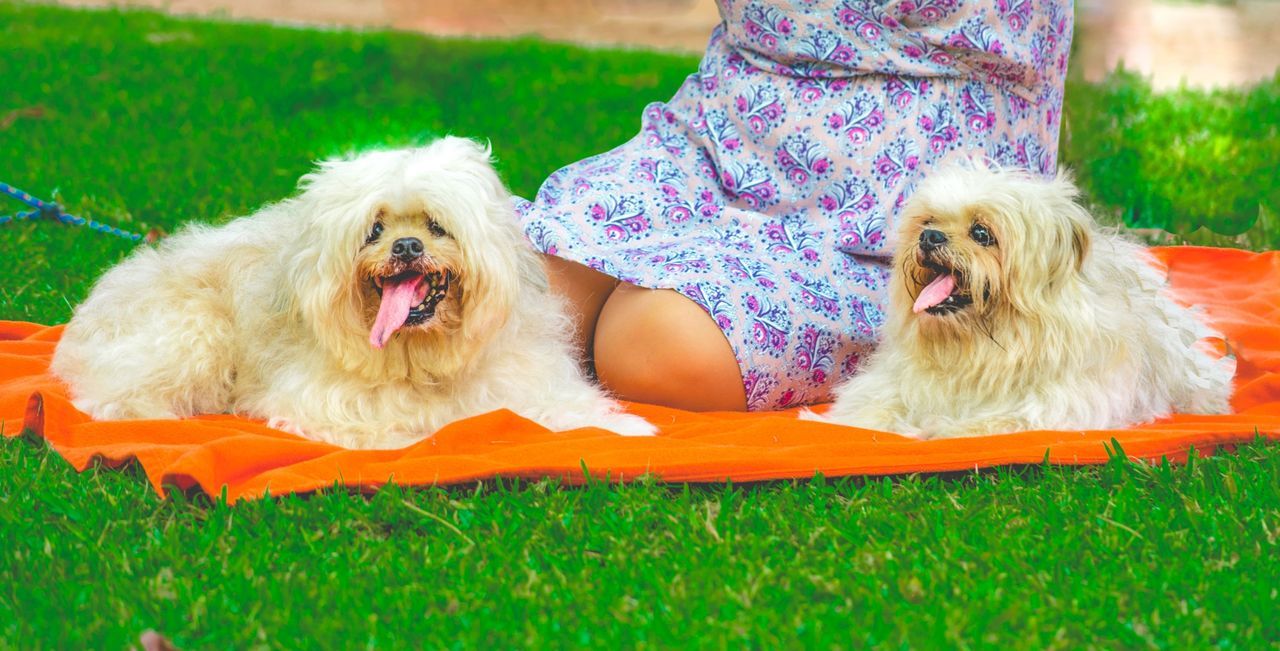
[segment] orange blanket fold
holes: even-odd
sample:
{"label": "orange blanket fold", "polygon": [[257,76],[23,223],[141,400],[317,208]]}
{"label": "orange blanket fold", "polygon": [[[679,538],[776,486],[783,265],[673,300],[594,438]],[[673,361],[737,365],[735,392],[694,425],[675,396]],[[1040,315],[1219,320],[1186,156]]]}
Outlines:
{"label": "orange blanket fold", "polygon": [[94,422],[71,406],[65,388],[48,373],[48,365],[62,328],[21,322],[0,322],[0,426],[7,437],[26,430],[45,439],[79,471],[96,462],[115,466],[136,458],[159,494],[170,485],[218,494],[225,488],[229,500],[320,489],[334,484],[370,490],[392,481],[405,485],[452,484],[496,477],[559,477],[571,483],[582,481],[584,467],[594,476],[624,481],[648,473],[673,482],[747,481],[789,478],[950,471],[1014,464],[1093,464],[1105,462],[1113,438],[1131,458],[1184,460],[1192,447],[1202,450],[1263,438],[1280,439],[1280,252],[1261,253],[1198,247],[1171,247],[1152,250],[1168,266],[1171,283],[1180,299],[1203,307],[1239,359],[1232,416],[1183,415],[1131,429],[1114,431],[1035,431],[979,438],[919,442],[893,435],[796,420],[794,412],[743,414],[700,414],[639,404],[630,407],[662,428],[655,438],[622,438],[597,430],[552,433],[507,411],[499,411],[452,424],[433,437],[402,450],[354,452],[270,429],[261,422],[222,414],[183,421]]}

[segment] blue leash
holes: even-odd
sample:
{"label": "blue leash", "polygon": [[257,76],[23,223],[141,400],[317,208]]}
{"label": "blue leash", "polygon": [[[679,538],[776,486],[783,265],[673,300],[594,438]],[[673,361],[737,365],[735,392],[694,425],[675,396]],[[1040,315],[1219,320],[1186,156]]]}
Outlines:
{"label": "blue leash", "polygon": [[0,227],[16,221],[50,219],[73,226],[86,226],[96,232],[118,236],[135,242],[144,240],[152,241],[156,238],[152,234],[144,235],[128,231],[99,222],[75,216],[67,213],[56,203],[43,201],[6,183],[0,182],[0,192],[26,204],[34,209],[10,215],[0,215]]}

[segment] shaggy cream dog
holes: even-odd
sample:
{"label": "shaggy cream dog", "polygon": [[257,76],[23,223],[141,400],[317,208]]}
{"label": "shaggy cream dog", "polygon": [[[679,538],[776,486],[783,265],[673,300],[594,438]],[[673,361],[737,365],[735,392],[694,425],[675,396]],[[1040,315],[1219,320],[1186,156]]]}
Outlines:
{"label": "shaggy cream dog", "polygon": [[880,346],[858,374],[837,389],[834,404],[824,420],[923,438],[968,436],[1020,430],[1122,428],[1179,412],[1227,413],[1235,360],[1211,353],[1200,339],[1217,335],[1166,294],[1164,277],[1143,248],[1099,227],[1075,199],[1078,192],[1064,174],[1049,182],[1020,171],[989,169],[977,163],[939,172],[924,181],[905,208],[895,257],[887,324]]}
{"label": "shaggy cream dog", "polygon": [[568,344],[571,327],[560,303],[550,294],[541,263],[520,233],[507,193],[490,164],[488,150],[466,139],[445,138],[423,148],[368,153],[353,159],[326,162],[302,180],[300,195],[220,227],[192,226],[152,248],[143,248],[103,276],[76,311],[55,353],[52,369],[69,384],[76,406],[98,419],[179,418],[202,413],[231,412],[269,419],[269,424],[307,437],[353,448],[397,448],[417,441],[453,421],[504,407],[555,431],[596,426],[625,435],[653,435],[653,425],[621,408],[583,377]]}

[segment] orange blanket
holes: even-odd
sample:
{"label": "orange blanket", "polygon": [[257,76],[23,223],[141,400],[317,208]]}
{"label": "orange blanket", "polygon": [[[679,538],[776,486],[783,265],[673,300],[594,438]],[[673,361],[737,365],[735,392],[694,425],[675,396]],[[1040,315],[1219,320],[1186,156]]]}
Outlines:
{"label": "orange blanket", "polygon": [[1263,437],[1280,440],[1280,252],[1262,253],[1195,247],[1173,247],[1154,250],[1168,266],[1171,281],[1181,299],[1204,306],[1239,358],[1233,416],[1180,416],[1123,431],[1037,431],[981,438],[919,442],[888,434],[795,420],[794,412],[746,414],[699,414],[643,405],[630,407],[662,428],[660,435],[649,439],[621,438],[594,429],[554,434],[509,412],[491,413],[450,425],[433,437],[401,451],[353,451],[305,440],[269,428],[258,421],[222,415],[183,421],[92,422],[69,403],[64,386],[48,374],[48,364],[62,328],[0,321],[0,426],[7,437],[27,430],[43,438],[80,471],[96,461],[115,466],[136,458],[159,493],[169,484],[218,494],[225,486],[229,499],[315,490],[337,484],[369,490],[391,481],[406,485],[451,484],[495,477],[560,477],[569,482],[582,481],[584,466],[593,476],[624,480],[648,473],[669,481],[746,481],[785,478],[951,471],[1010,464],[1094,464],[1108,460],[1107,446],[1114,437],[1131,458],[1184,460],[1192,447],[1205,450]]}

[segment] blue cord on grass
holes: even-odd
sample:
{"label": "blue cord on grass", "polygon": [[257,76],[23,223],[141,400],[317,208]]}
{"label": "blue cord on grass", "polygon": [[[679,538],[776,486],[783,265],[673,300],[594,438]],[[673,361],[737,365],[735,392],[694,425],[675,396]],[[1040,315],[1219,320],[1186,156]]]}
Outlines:
{"label": "blue cord on grass", "polygon": [[0,192],[26,204],[34,209],[16,213],[12,215],[0,215],[0,227],[16,221],[50,219],[73,226],[86,226],[96,232],[117,236],[137,242],[144,240],[151,241],[155,239],[152,235],[144,235],[128,231],[96,221],[75,216],[67,213],[56,203],[43,201],[13,186],[0,182]]}

